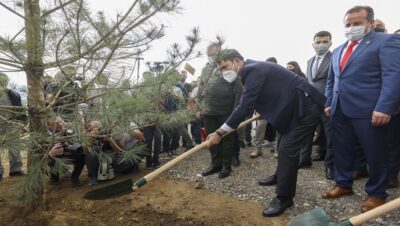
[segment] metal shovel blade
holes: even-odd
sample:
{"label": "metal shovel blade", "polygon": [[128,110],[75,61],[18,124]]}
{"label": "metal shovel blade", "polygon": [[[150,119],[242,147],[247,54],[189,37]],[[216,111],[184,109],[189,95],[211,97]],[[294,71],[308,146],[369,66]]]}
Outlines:
{"label": "metal shovel blade", "polygon": [[325,212],[322,208],[316,208],[312,210],[302,214],[302,215],[297,216],[290,221],[287,225],[288,226],[327,226],[332,225],[332,222],[330,218]]}
{"label": "metal shovel blade", "polygon": [[117,183],[106,186],[90,191],[84,195],[84,199],[93,200],[101,200],[110,198],[119,195],[127,194],[133,191],[132,187],[133,185],[133,181],[132,179],[128,179]]}

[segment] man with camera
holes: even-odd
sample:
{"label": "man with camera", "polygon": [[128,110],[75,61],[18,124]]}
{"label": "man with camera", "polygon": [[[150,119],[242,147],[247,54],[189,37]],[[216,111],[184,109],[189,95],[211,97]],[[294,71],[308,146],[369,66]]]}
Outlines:
{"label": "man with camera", "polygon": [[131,159],[124,156],[124,152],[136,147],[140,142],[144,141],[144,134],[138,129],[133,130],[112,136],[110,136],[111,131],[105,131],[102,127],[100,121],[90,121],[88,127],[88,131],[93,138],[87,148],[88,150],[86,157],[86,164],[89,176],[89,185],[96,185],[98,180],[109,180],[115,178],[115,174],[128,174],[133,172],[137,169],[141,159],[143,158],[146,153],[139,153]]}
{"label": "man with camera", "polygon": [[50,135],[55,137],[55,143],[50,150],[48,154],[48,165],[50,169],[50,184],[57,184],[60,179],[60,172],[56,169],[59,167],[56,167],[57,161],[61,161],[66,164],[73,164],[73,171],[71,175],[71,183],[73,187],[81,186],[80,182],[79,177],[84,166],[85,162],[85,156],[83,152],[83,148],[81,144],[72,141],[71,136],[73,135],[73,131],[65,129],[65,124],[63,120],[59,117],[51,118],[47,121],[48,130]]}

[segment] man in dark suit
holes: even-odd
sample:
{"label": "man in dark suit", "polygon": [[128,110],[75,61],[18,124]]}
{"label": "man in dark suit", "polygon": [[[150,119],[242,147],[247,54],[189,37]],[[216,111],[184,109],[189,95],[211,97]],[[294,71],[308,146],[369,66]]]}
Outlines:
{"label": "man in dark suit", "polygon": [[352,176],[355,157],[355,146],[360,143],[369,167],[369,178],[365,187],[368,197],[361,207],[361,211],[365,212],[384,204],[387,194],[386,192],[389,166],[387,149],[385,144],[387,132],[387,125],[395,113],[400,100],[400,36],[378,33],[371,30],[374,20],[374,13],[372,8],[368,6],[355,6],[346,13],[344,18],[345,32],[348,41],[334,50],[326,90],[327,100],[325,106],[325,113],[331,118],[335,174],[336,186],[332,189],[323,194],[323,198],[335,198],[345,195],[353,194],[352,185],[353,181]]}
{"label": "man in dark suit", "polygon": [[[325,94],[325,90],[331,59],[332,54],[329,50],[332,44],[332,37],[330,33],[326,31],[320,31],[314,35],[313,45],[316,55],[309,59],[307,63],[307,78],[310,84],[317,88],[319,92],[323,95]],[[333,173],[333,160],[331,148],[331,134],[330,121],[328,117],[321,111],[320,123],[321,129],[325,135],[325,141],[320,143],[326,145],[319,145],[319,152],[315,160],[325,160],[325,174],[326,178],[332,180],[334,176]],[[311,155],[312,151],[313,133],[309,138],[308,142],[305,148],[301,153],[300,162],[304,164],[308,162],[311,166]]]}
{"label": "man in dark suit", "polygon": [[230,49],[221,51],[218,62],[219,70],[225,75],[234,75],[240,77],[245,87],[245,91],[238,106],[233,112],[222,126],[208,137],[212,146],[219,143],[223,135],[237,127],[247,116],[255,110],[265,119],[273,125],[282,136],[279,148],[278,165],[277,196],[263,212],[263,215],[268,217],[275,216],[282,214],[285,210],[293,205],[293,199],[295,195],[299,157],[300,150],[305,144],[305,138],[310,135],[318,122],[325,98],[319,91],[299,76],[276,64],[262,61],[244,60],[242,56],[236,50]]}

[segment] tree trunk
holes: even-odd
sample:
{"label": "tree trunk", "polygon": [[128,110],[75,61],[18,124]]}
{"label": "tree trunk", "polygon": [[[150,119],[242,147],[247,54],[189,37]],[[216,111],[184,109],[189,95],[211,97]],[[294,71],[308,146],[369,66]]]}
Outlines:
{"label": "tree trunk", "polygon": [[[33,135],[36,142],[33,143],[43,143],[35,138],[44,138],[47,132],[46,123],[46,113],[42,111],[45,107],[45,102],[43,90],[43,75],[44,71],[43,66],[43,54],[41,34],[41,20],[39,0],[24,0],[25,22],[27,56],[26,65],[24,65],[27,78],[28,90],[28,109],[31,138]],[[38,146],[41,146],[32,144],[29,148],[28,157],[28,173],[27,177],[34,177],[38,170],[43,172],[46,168],[38,164],[42,159],[45,151]],[[44,188],[44,183],[39,183],[39,187],[33,191],[35,197],[42,198]],[[43,178],[37,178],[42,182]]]}

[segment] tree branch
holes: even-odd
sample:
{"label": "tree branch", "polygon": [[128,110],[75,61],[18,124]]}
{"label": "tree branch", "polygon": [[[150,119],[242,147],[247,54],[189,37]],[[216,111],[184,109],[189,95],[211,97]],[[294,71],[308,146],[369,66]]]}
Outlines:
{"label": "tree branch", "polygon": [[0,2],[0,6],[2,6],[9,11],[25,20],[31,22],[31,21],[27,19],[22,15],[9,7],[3,3]]}

